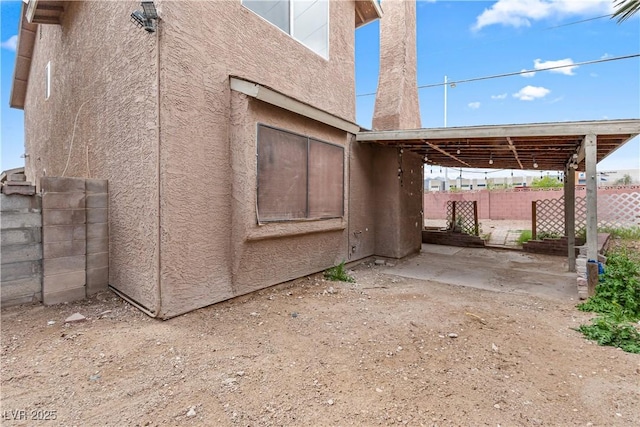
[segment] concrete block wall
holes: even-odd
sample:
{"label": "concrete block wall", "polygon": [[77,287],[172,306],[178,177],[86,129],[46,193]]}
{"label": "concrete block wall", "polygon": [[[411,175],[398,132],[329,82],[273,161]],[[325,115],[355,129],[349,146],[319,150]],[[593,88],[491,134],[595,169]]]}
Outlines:
{"label": "concrete block wall", "polygon": [[0,233],[1,237],[0,268],[0,298],[2,307],[32,302],[42,301],[42,283],[41,200],[39,196],[12,195],[0,194]]}
{"label": "concrete block wall", "polygon": [[[531,205],[534,200],[559,199],[563,197],[563,189],[559,189],[529,189],[489,190],[453,192],[425,192],[423,197],[424,213],[424,219],[446,219],[446,207],[449,200],[477,201],[479,218],[495,220],[531,220]],[[629,194],[638,192],[638,186],[627,186],[625,187],[610,187],[598,188],[598,197],[621,194]],[[583,187],[576,187],[576,197],[585,197],[587,191]]]}
{"label": "concrete block wall", "polygon": [[88,179],[85,181],[86,207],[86,291],[88,296],[107,289],[109,281],[109,235],[108,212],[108,185],[106,180]]}
{"label": "concrete block wall", "polygon": [[42,199],[43,278],[42,285],[42,300],[47,305],[78,300],[107,288],[108,284],[108,225],[107,180],[87,180],[80,178],[43,177],[41,181]]}

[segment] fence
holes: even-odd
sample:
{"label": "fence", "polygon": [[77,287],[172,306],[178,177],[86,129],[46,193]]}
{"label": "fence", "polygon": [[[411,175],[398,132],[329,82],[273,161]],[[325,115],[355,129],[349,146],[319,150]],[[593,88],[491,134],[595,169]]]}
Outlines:
{"label": "fence", "polygon": [[1,243],[2,257],[1,303],[2,307],[34,301],[41,301],[48,305],[82,299],[87,296],[107,289],[109,273],[108,203],[107,180],[43,177],[41,181],[42,195],[23,196],[2,194],[2,239]]}
{"label": "fence", "polygon": [[[531,202],[543,199],[560,199],[563,195],[563,189],[510,189],[506,190],[486,190],[454,192],[425,192],[424,197],[424,219],[446,219],[446,209],[448,201],[477,201],[478,207],[478,214],[480,219],[502,220],[531,220]],[[609,187],[598,187],[598,198],[604,200],[605,196],[616,194],[627,194],[640,192],[640,186],[636,185],[629,186]],[[583,187],[576,187],[576,197],[586,197],[586,189]],[[608,215],[606,211],[598,212],[603,217]]]}
{"label": "fence", "polygon": [[472,235],[479,236],[478,206],[476,201],[447,201],[447,228],[454,231],[457,227],[462,232]]}
{"label": "fence", "polygon": [[[598,196],[597,216],[599,228],[626,228],[640,225],[640,192],[618,194],[604,194]],[[564,211],[564,197],[557,199],[549,199],[533,201],[531,210],[532,220],[532,236],[535,240],[538,236],[559,237],[565,235]],[[586,228],[586,198],[577,196],[575,206],[575,231],[577,235]]]}

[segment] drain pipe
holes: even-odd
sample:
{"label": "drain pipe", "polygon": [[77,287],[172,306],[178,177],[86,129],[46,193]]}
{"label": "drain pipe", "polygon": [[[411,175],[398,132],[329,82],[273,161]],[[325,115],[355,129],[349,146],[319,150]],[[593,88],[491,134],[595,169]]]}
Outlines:
{"label": "drain pipe", "polygon": [[158,222],[157,245],[157,304],[152,317],[158,317],[162,304],[162,281],[161,276],[162,266],[161,262],[162,246],[161,199],[162,194],[161,175],[161,90],[160,86],[161,82],[160,71],[160,35],[162,27],[160,18],[158,18],[156,32],[156,110],[157,130],[156,134],[157,138],[157,161],[156,168],[157,190],[157,216]]}

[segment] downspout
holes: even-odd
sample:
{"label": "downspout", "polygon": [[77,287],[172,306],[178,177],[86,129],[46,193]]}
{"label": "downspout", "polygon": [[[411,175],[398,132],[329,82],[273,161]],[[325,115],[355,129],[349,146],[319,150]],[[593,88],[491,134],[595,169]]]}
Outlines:
{"label": "downspout", "polygon": [[160,43],[161,19],[158,17],[156,32],[156,103],[157,135],[157,161],[156,168],[157,190],[158,190],[157,199],[158,204],[157,207],[158,223],[157,246],[158,250],[157,259],[157,305],[152,317],[156,317],[160,314],[162,303],[162,284],[161,273],[162,269],[161,258],[162,248],[161,233],[162,229],[161,216],[161,198],[162,194],[161,175],[161,93],[160,85],[161,81],[160,74]]}

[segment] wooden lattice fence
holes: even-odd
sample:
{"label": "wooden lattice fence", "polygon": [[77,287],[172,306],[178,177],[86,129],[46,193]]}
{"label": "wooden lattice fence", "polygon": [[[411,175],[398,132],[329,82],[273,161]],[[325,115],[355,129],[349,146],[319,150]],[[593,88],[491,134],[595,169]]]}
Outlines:
{"label": "wooden lattice fence", "polygon": [[460,231],[470,235],[479,236],[479,229],[478,214],[477,201],[447,201],[447,229],[452,230],[458,229]]}
{"label": "wooden lattice fence", "polygon": [[[640,226],[640,192],[631,193],[600,195],[598,199],[597,214],[599,228],[624,228],[636,226]],[[539,200],[532,202],[532,232],[534,240],[537,236],[558,237],[565,235],[564,211],[564,198]],[[586,197],[577,197],[575,205],[575,231],[577,235],[586,228]]]}

